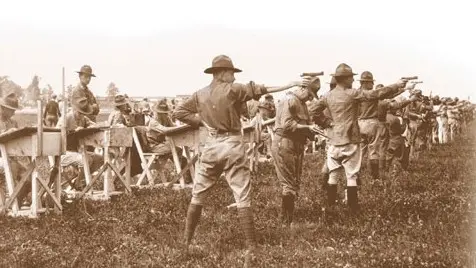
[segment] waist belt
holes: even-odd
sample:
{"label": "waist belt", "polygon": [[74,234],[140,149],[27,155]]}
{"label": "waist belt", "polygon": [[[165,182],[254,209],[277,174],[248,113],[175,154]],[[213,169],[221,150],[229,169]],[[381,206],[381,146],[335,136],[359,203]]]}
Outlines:
{"label": "waist belt", "polygon": [[242,133],[239,131],[226,131],[222,130],[210,131],[209,129],[209,135],[213,137],[220,137],[237,136],[241,136]]}

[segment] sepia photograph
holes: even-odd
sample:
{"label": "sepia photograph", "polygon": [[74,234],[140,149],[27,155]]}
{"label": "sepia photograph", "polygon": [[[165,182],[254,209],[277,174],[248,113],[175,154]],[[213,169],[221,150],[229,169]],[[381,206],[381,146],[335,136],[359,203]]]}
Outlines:
{"label": "sepia photograph", "polygon": [[370,267],[476,267],[476,97],[474,68],[476,42],[472,34],[476,20],[470,1],[382,1],[370,0],[310,1],[250,1],[187,0],[169,1],[98,1],[20,0],[2,2],[0,20],[0,267],[204,267],[296,267],[300,268],[329,267],[353,268]]}

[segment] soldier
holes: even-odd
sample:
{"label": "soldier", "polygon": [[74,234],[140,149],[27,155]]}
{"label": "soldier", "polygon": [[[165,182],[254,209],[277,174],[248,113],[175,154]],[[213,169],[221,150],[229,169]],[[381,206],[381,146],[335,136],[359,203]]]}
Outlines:
{"label": "soldier", "polygon": [[[170,110],[165,99],[158,101],[153,107],[154,115],[149,121],[146,133],[148,147],[146,150],[153,153],[159,154],[159,157],[167,158],[173,161],[172,149],[170,143],[166,141],[163,135],[163,131],[175,126],[172,121],[170,117]],[[175,147],[177,154],[178,154],[181,168],[183,169],[187,166],[188,162],[187,158],[183,156],[182,148],[178,147]],[[191,183],[192,179],[190,171],[186,171],[184,175],[184,181],[187,183]],[[156,165],[150,168],[158,170],[161,168]]]}
{"label": "soldier", "polygon": [[383,99],[388,95],[396,93],[401,88],[405,86],[406,81],[400,80],[395,84],[376,90],[372,90],[352,89],[355,73],[353,73],[351,67],[343,63],[336,68],[334,75],[337,84],[336,88],[326,94],[315,103],[310,110],[311,115],[318,117],[320,113],[327,108],[331,117],[333,126],[328,130],[329,140],[329,146],[327,154],[327,165],[330,171],[327,189],[327,212],[335,204],[337,195],[337,170],[343,167],[347,180],[347,194],[348,204],[351,213],[356,213],[359,209],[357,186],[357,180],[360,170],[362,154],[360,148],[361,139],[358,124],[358,109],[361,102],[379,99]]}
{"label": "soldier", "polygon": [[[395,112],[407,106],[411,101],[404,100],[399,102],[392,98],[394,98],[399,95],[405,91],[414,89],[416,84],[412,84],[412,85],[406,88],[402,88],[394,94],[390,96],[386,99],[378,101],[378,114],[377,137],[377,150],[379,159],[378,160],[378,170],[385,174],[386,166],[386,155],[387,147],[389,143],[389,132],[386,118],[388,113],[389,109],[393,109]],[[383,88],[384,84],[380,84],[375,87],[378,89]],[[376,176],[376,174],[373,175]]]}
{"label": "soldier", "polygon": [[[368,150],[368,157],[371,176],[374,181],[379,178],[379,153],[380,143],[385,143],[385,121],[382,117],[382,123],[379,123],[378,112],[379,98],[366,101],[361,101],[359,109],[358,123],[360,130],[360,134],[362,138],[361,151],[362,159],[365,159]],[[360,89],[365,90],[372,90],[374,86],[373,74],[368,71],[364,71],[361,75],[360,83],[361,85]],[[392,96],[388,96],[382,95],[380,99],[394,97]],[[382,116],[383,118],[386,114],[386,111]]]}
{"label": "soldier", "polygon": [[[93,109],[86,97],[82,97],[80,98],[74,98],[72,102],[72,110],[67,113],[65,118],[66,124],[65,126],[67,134],[81,129],[97,125],[86,116],[93,113]],[[81,183],[84,183],[84,172],[82,168],[84,162],[82,156],[78,151],[78,140],[69,140],[67,143],[67,150],[65,154],[61,156],[61,165],[64,171],[67,175],[66,178],[73,179],[77,174],[76,187],[79,189]],[[102,155],[94,153],[92,150],[87,152],[88,161],[91,172],[96,171],[103,163],[103,159]],[[58,122],[57,127],[62,127],[63,123],[62,117]]]}
{"label": "soldier", "polygon": [[413,102],[405,108],[405,116],[408,118],[409,122],[407,134],[407,138],[409,143],[410,149],[410,160],[418,157],[419,153],[421,149],[421,140],[419,137],[422,131],[423,115],[426,110],[425,106],[422,101],[423,99],[422,90],[417,89],[411,92],[411,96],[415,95],[418,99],[418,101]]}
{"label": "soldier", "polygon": [[58,121],[58,119],[61,115],[58,102],[56,102],[57,95],[53,94],[47,104],[46,104],[44,113],[43,118],[45,126],[50,127],[55,127]]}
{"label": "soldier", "polygon": [[[4,89],[3,96],[0,100],[0,133],[2,134],[14,131],[18,129],[18,125],[17,121],[12,118],[16,110],[21,109],[19,104],[19,100],[17,94],[13,90],[9,89]],[[27,170],[30,163],[29,157],[25,156],[18,156],[14,157],[5,155],[2,155],[2,157],[8,157],[8,160],[13,178],[17,183],[19,183]],[[31,190],[31,183],[25,183],[18,194],[17,199],[20,206],[23,202],[27,203],[25,199]],[[0,181],[0,192],[4,190],[2,184],[6,181],[2,178]],[[1,170],[5,167],[0,166]],[[5,200],[1,200],[0,203]],[[2,174],[5,172],[1,172]],[[2,196],[0,193],[0,197]]]}
{"label": "soldier", "polygon": [[320,81],[318,77],[313,77],[309,82],[308,87],[296,89],[289,94],[285,94],[284,98],[278,103],[275,125],[275,136],[272,142],[271,152],[273,157],[278,180],[282,189],[282,203],[281,212],[283,225],[288,226],[292,224],[296,197],[297,199],[299,193],[303,159],[305,146],[308,139],[313,140],[315,135],[320,131],[311,122],[306,102],[312,100],[320,88]]}
{"label": "soldier", "polygon": [[[270,101],[265,99],[265,101],[260,102],[259,107],[258,105],[260,115],[263,121],[266,121],[272,119],[276,116],[276,111],[274,103]],[[266,127],[262,130],[261,135],[261,142],[258,146],[258,151],[262,154],[266,155],[268,159],[272,156],[270,156],[271,150],[271,132],[270,134],[267,127]]]}
{"label": "soldier", "polygon": [[73,89],[72,98],[72,103],[74,99],[87,98],[88,103],[92,108],[92,113],[88,114],[87,116],[92,122],[96,122],[96,118],[99,113],[99,106],[95,97],[91,91],[89,90],[88,86],[92,77],[97,77],[93,74],[92,69],[89,65],[83,65],[78,73],[79,73],[80,83]]}
{"label": "soldier", "polygon": [[213,74],[213,80],[211,84],[193,94],[191,98],[187,100],[174,111],[174,117],[185,123],[196,126],[202,123],[209,129],[209,135],[205,143],[198,165],[192,193],[192,199],[188,209],[185,232],[186,248],[187,252],[201,213],[202,209],[210,190],[215,184],[222,173],[226,171],[226,180],[232,189],[237,206],[240,225],[244,229],[247,248],[245,264],[249,264],[251,255],[255,246],[253,216],[251,208],[251,194],[250,173],[245,153],[245,145],[242,141],[240,117],[244,103],[252,99],[258,100],[263,94],[282,91],[302,83],[294,83],[282,88],[270,88],[263,85],[258,85],[253,82],[246,84],[235,83],[234,73],[242,71],[233,66],[231,59],[223,54],[213,58],[212,66],[204,71],[208,74]]}
{"label": "soldier", "polygon": [[[329,174],[329,170],[327,166],[327,161],[324,161],[323,165],[321,169],[321,176],[322,180],[321,181],[322,189],[326,189],[328,184]],[[332,77],[330,83],[328,83],[330,88],[329,87],[329,91],[331,91],[337,86],[336,82],[335,77]],[[326,108],[323,112],[323,116],[324,116],[330,119],[331,117],[329,113],[329,110]],[[327,138],[324,139],[325,147],[325,152],[326,154],[329,146]],[[328,129],[326,128],[324,129],[324,133],[327,137],[328,135]],[[317,118],[313,118],[313,122],[317,120]]]}
{"label": "soldier", "polygon": [[109,126],[118,125],[128,126],[132,126],[134,125],[131,119],[130,114],[131,109],[130,108],[130,104],[126,98],[122,95],[116,95],[114,99],[114,105],[115,107],[113,112],[109,115],[107,123]]}

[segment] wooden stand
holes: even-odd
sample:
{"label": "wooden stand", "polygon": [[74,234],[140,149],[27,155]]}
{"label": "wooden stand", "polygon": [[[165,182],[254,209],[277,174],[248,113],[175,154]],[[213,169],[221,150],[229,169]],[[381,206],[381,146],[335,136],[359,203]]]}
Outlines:
{"label": "wooden stand", "polygon": [[[114,191],[113,181],[111,171],[115,176],[124,186],[127,194],[131,192],[130,184],[131,178],[130,174],[131,168],[130,162],[132,142],[132,128],[128,127],[110,127],[106,128],[97,128],[83,129],[85,136],[78,132],[79,150],[82,155],[84,164],[84,173],[87,186],[83,190],[77,197],[82,198],[85,194],[89,199],[100,200],[108,200],[111,195],[116,195],[124,192],[118,191]],[[101,148],[103,152],[104,164],[98,170],[96,174],[92,176],[89,166],[86,147],[91,146],[97,148]],[[123,161],[118,161],[118,159],[110,159],[109,148],[125,148]],[[95,182],[100,178],[104,172],[103,190],[96,190],[92,189]],[[125,172],[124,176],[119,172],[125,167]]]}
{"label": "wooden stand", "polygon": [[[61,195],[61,176],[59,171],[55,179],[55,191],[52,192],[47,182],[40,178],[37,168],[38,157],[54,157],[62,154],[60,129],[43,129],[41,124],[37,127],[24,128],[0,136],[0,149],[5,173],[5,177],[8,193],[6,197],[2,211],[6,211],[10,216],[28,216],[34,218],[38,217],[38,213],[46,212],[50,208],[42,208],[41,203],[37,200],[40,197],[38,183],[53,201],[55,206],[54,209],[57,214],[62,214]],[[11,168],[10,157],[29,157],[31,161],[28,166],[20,181],[16,185]],[[25,208],[18,204],[17,195],[26,183],[31,183],[31,205]],[[60,170],[60,163],[55,163],[57,169]]]}

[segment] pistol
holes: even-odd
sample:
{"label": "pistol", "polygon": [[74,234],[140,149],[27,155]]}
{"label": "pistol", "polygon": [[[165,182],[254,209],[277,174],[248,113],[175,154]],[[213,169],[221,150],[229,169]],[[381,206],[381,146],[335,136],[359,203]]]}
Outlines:
{"label": "pistol", "polygon": [[302,77],[313,77],[320,76],[324,75],[324,72],[304,72],[306,73],[302,73],[301,76]]}
{"label": "pistol", "polygon": [[418,76],[413,76],[411,77],[403,77],[400,79],[405,80],[417,80],[418,78]]}

